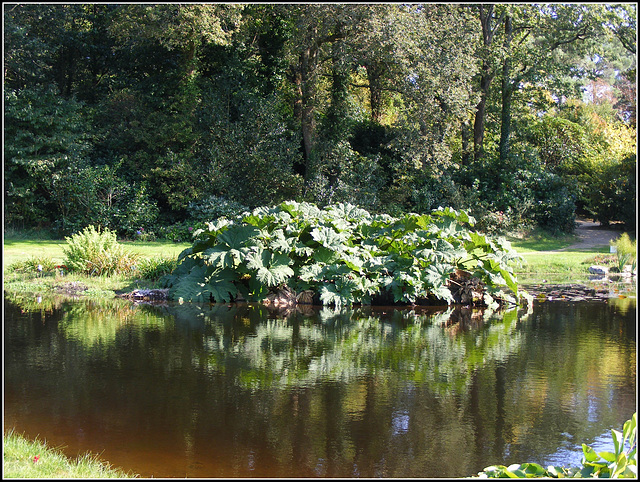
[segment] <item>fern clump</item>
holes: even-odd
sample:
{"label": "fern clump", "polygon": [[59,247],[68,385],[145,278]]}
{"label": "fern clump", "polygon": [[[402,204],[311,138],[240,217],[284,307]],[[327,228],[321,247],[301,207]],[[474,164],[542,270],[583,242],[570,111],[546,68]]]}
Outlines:
{"label": "fern clump", "polygon": [[622,273],[625,265],[630,264],[632,272],[635,271],[637,262],[636,258],[637,248],[636,240],[632,241],[627,233],[623,233],[618,239],[609,243],[617,248],[616,249],[617,270]]}
{"label": "fern clump", "polygon": [[[172,300],[227,302],[240,299],[259,302],[275,291],[313,292],[322,304],[338,306],[370,303],[389,299],[396,303],[454,302],[453,292],[465,277],[480,280],[485,291],[483,301],[490,303],[500,300],[518,301],[519,297],[517,283],[510,264],[519,258],[504,238],[494,240],[469,229],[475,221],[466,214],[449,208],[441,208],[429,214],[408,214],[401,217],[374,215],[353,205],[341,203],[322,209],[312,204],[289,201],[274,207],[261,207],[232,219],[220,218],[195,233],[193,246],[179,254],[177,269],[162,279]],[[501,288],[507,288],[512,294],[506,293]]]}
{"label": "fern clump", "polygon": [[92,224],[80,232],[65,238],[67,242],[67,247],[62,249],[65,255],[65,264],[68,270],[92,276],[109,275],[130,272],[133,268],[138,258],[136,254],[127,252],[117,241],[116,233],[111,231],[107,228],[103,230],[96,229]]}

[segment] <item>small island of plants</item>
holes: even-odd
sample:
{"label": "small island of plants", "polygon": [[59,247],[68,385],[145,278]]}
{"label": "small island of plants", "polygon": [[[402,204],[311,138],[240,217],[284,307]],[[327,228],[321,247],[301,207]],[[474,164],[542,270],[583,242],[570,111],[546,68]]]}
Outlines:
{"label": "small island of plants", "polygon": [[398,218],[383,214],[372,215],[367,211],[345,202],[321,208],[313,204],[288,201],[273,207],[261,207],[233,218],[220,218],[194,233],[194,244],[179,255],[177,268],[163,279],[170,299],[185,302],[227,302],[244,300],[278,303],[319,303],[338,307],[356,304],[441,304],[460,303],[476,306],[520,302],[524,297],[517,284],[512,265],[520,259],[505,237],[496,239],[472,230],[475,220],[465,213],[449,208],[439,208],[428,214],[406,214]]}

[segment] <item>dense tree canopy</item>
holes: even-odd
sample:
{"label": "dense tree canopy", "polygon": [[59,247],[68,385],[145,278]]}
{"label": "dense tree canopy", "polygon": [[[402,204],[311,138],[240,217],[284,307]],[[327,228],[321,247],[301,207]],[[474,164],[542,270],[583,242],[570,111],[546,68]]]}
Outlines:
{"label": "dense tree canopy", "polygon": [[603,222],[624,221],[631,230],[636,224],[635,144],[636,4],[54,4],[3,4],[4,42],[4,198],[5,228],[47,228],[65,235],[95,223],[115,230],[124,237],[141,231],[166,234],[249,208],[292,200],[326,204],[347,201],[373,212],[426,212],[443,205],[470,211],[482,229],[503,231],[537,226],[557,232],[571,231],[576,214],[588,214]]}

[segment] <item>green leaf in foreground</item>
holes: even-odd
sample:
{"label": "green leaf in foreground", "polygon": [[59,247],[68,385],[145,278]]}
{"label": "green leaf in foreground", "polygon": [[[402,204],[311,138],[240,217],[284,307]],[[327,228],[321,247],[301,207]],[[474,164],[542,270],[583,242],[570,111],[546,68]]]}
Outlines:
{"label": "green leaf in foreground", "polygon": [[637,479],[636,442],[636,428],[637,412],[632,415],[631,419],[624,423],[622,432],[612,429],[614,452],[603,451],[598,453],[590,446],[582,444],[583,457],[582,462],[582,467],[558,467],[550,466],[545,469],[536,463],[514,464],[509,466],[499,465],[489,466],[477,474],[479,478],[563,478],[567,477],[576,478],[632,478]]}

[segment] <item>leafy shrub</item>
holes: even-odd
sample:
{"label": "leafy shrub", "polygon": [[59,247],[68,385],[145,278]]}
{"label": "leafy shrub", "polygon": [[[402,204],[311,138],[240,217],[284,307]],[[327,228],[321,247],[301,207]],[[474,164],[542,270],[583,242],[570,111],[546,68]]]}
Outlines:
{"label": "leafy shrub", "polygon": [[491,302],[501,298],[517,301],[499,290],[505,285],[518,299],[518,288],[510,263],[519,258],[504,238],[493,240],[466,227],[475,221],[467,215],[448,208],[435,210],[429,215],[408,214],[398,218],[382,214],[374,215],[350,204],[338,204],[322,209],[313,204],[290,201],[277,206],[256,208],[252,213],[231,220],[223,218],[207,224],[207,228],[196,232],[194,244],[179,255],[177,269],[162,280],[169,289],[169,297],[178,300],[227,302],[240,296],[248,300],[263,300],[271,291],[286,287],[297,293],[310,290],[318,294],[322,304],[340,306],[356,303],[369,304],[377,298],[389,297],[399,304],[438,300],[453,301],[449,280],[457,270],[467,270],[485,284]]}
{"label": "leafy shrub", "polygon": [[135,240],[145,242],[151,241],[155,241],[157,239],[156,234],[152,231],[150,231],[146,230],[142,227],[135,231]]}
{"label": "leafy shrub", "polygon": [[617,267],[619,272],[623,271],[625,265],[630,264],[632,265],[632,271],[635,269],[636,261],[637,246],[636,241],[632,241],[627,233],[623,233],[618,239],[610,243],[616,247],[616,253]]}
{"label": "leafy shrub", "polygon": [[203,223],[181,222],[179,223],[175,223],[168,226],[159,228],[158,230],[158,237],[178,243],[192,241],[194,233],[199,229],[201,229],[206,225]]}
{"label": "leafy shrub", "polygon": [[587,211],[593,215],[594,219],[606,225],[613,221],[623,221],[627,230],[635,230],[636,220],[636,175],[637,167],[635,154],[626,157],[620,161],[612,161],[586,162],[581,166],[584,172],[581,176],[582,188],[581,200],[584,204]]}
{"label": "leafy shrub", "polygon": [[538,174],[533,190],[535,198],[535,202],[532,212],[532,216],[538,226],[554,234],[569,233],[573,232],[575,228],[576,195],[572,191],[566,180],[560,176],[549,172],[546,172]]}
{"label": "leafy shrub", "polygon": [[528,174],[521,172],[517,173],[512,181],[517,187],[513,186],[509,188],[498,188],[492,185],[492,181],[486,178],[482,172],[471,171],[470,175],[476,175],[480,177],[459,181],[459,187],[469,181],[469,186],[458,188],[463,199],[460,203],[476,220],[475,228],[482,232],[495,235],[526,231],[534,227],[535,223],[531,215],[531,210],[534,203],[531,191],[527,186],[529,185]]}
{"label": "leafy shrub", "polygon": [[503,465],[496,465],[488,467],[478,474],[480,478],[563,478],[567,477],[578,478],[588,477],[593,478],[637,478],[636,444],[637,426],[637,413],[634,413],[631,419],[624,423],[622,433],[616,430],[611,429],[614,446],[614,452],[597,452],[586,444],[582,444],[583,453],[582,468],[571,468],[551,466],[545,468],[535,463],[513,464],[507,467]]}
{"label": "leafy shrub", "polygon": [[4,113],[5,139],[3,155],[4,179],[3,185],[5,189],[4,206],[5,224],[14,226],[28,227],[63,219],[71,212],[68,200],[78,192],[73,183],[78,167],[84,164],[84,158],[89,146],[88,124],[84,104],[76,100],[74,96],[64,97],[58,94],[59,90],[56,85],[34,82],[18,90],[7,88],[4,92]]}
{"label": "leafy shrub", "polygon": [[129,272],[136,262],[138,255],[127,252],[117,241],[116,234],[107,228],[101,231],[90,225],[81,232],[65,238],[68,245],[63,251],[66,258],[65,263],[70,271],[95,276]]}
{"label": "leafy shrub", "polygon": [[563,177],[548,171],[527,153],[510,157],[507,165],[501,165],[498,160],[489,158],[483,163],[467,167],[455,175],[454,180],[465,198],[459,204],[478,220],[477,228],[482,231],[499,233],[518,232],[538,227],[553,234],[569,233],[574,231],[577,190],[576,183],[567,176]]}
{"label": "leafy shrub", "polygon": [[218,196],[212,195],[202,200],[189,203],[188,210],[190,216],[194,219],[199,219],[211,221],[223,216],[228,217],[234,217],[249,209],[249,208],[237,202]]}
{"label": "leafy shrub", "polygon": [[141,278],[149,280],[156,281],[166,275],[170,274],[177,266],[177,258],[168,258],[161,256],[157,257],[147,258],[140,259],[136,267]]}

